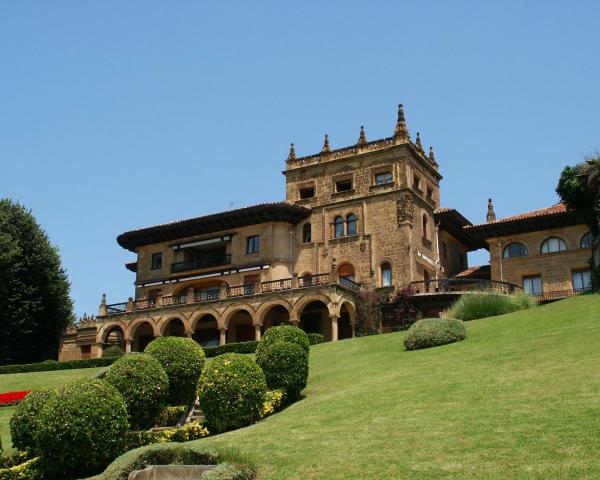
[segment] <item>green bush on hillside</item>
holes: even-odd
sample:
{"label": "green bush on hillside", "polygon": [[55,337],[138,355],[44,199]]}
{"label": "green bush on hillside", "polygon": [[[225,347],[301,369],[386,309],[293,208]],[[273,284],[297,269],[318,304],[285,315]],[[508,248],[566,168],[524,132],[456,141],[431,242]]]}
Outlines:
{"label": "green bush on hillside", "polygon": [[317,333],[308,333],[307,335],[309,340],[309,344],[312,345],[321,344],[319,343],[324,343],[325,339],[324,335]]}
{"label": "green bush on hillside", "polygon": [[465,321],[510,313],[516,311],[531,308],[535,305],[534,299],[525,294],[512,295],[490,292],[488,293],[471,293],[463,295],[453,306],[449,314],[450,317],[460,319]]}
{"label": "green bush on hillside", "polygon": [[198,394],[201,408],[205,416],[206,425],[212,434],[243,427],[252,424],[260,418],[263,402],[267,391],[267,387],[264,373],[252,358],[240,354],[228,353],[215,358],[208,363],[200,378]]}
{"label": "green bush on hillside", "polygon": [[272,345],[277,342],[283,341],[287,342],[294,343],[301,347],[304,351],[308,353],[310,344],[308,335],[301,329],[297,327],[289,325],[281,325],[269,328],[262,337],[256,350],[257,359]]}
{"label": "green bush on hillside", "polygon": [[404,343],[406,350],[414,350],[428,348],[452,343],[466,339],[466,330],[462,321],[450,318],[434,318],[420,320],[414,323],[409,329],[404,339]]}
{"label": "green bush on hillside", "polygon": [[58,389],[56,394],[51,396],[41,410],[35,437],[36,443],[36,453],[40,454],[43,468],[46,473],[45,478],[67,478],[77,476],[87,476],[96,473],[123,452],[127,432],[129,427],[125,402],[116,388],[106,382],[97,380],[78,380],[70,383]]}
{"label": "green bush on hillside", "polygon": [[268,347],[266,351],[259,357],[257,357],[257,362],[264,372],[267,385],[269,389],[281,389],[285,391],[287,398],[294,398],[298,396],[302,390],[306,387],[309,369],[308,354],[301,347],[296,344],[284,341],[278,342]]}
{"label": "green bush on hillside", "polygon": [[168,404],[173,405],[189,404],[195,399],[197,386],[205,361],[204,349],[192,339],[172,336],[170,337],[159,337],[152,341],[145,349],[144,353],[150,355],[158,360],[166,372],[169,379],[169,389]]}
{"label": "green bush on hillside", "polygon": [[10,429],[13,446],[18,450],[25,451],[34,452],[36,444],[35,437],[40,419],[40,414],[44,406],[49,400],[53,396],[57,394],[55,389],[43,388],[31,392],[18,404],[10,420]]}
{"label": "green bush on hillside", "polygon": [[116,357],[111,357],[107,358],[96,358],[81,360],[76,360],[61,362],[54,360],[46,360],[41,362],[29,364],[9,365],[0,366],[0,375],[6,374],[23,373],[60,370],[88,368],[102,367],[111,365],[116,359]]}
{"label": "green bush on hillside", "polygon": [[131,426],[135,428],[146,428],[151,426],[161,412],[166,402],[169,389],[169,378],[161,365],[155,358],[145,354],[127,355],[122,357],[114,363],[105,375],[104,380],[114,386],[122,396],[126,405]]}
{"label": "green bush on hillside", "polygon": [[255,353],[258,343],[257,341],[249,341],[245,342],[241,342],[229,343],[212,347],[204,347],[204,350],[206,357],[213,357],[227,353],[233,353],[248,354]]}

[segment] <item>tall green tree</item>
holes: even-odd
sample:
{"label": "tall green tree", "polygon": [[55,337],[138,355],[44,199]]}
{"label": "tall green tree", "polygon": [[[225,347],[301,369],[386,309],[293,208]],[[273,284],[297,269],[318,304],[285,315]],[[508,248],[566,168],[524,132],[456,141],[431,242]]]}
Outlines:
{"label": "tall green tree", "polygon": [[595,292],[600,290],[600,154],[596,156],[574,166],[566,166],[562,173],[556,191],[568,208],[574,212],[580,220],[589,226],[593,239],[591,263],[592,269],[592,286]]}
{"label": "tall green tree", "polygon": [[67,326],[73,322],[73,306],[70,296],[70,285],[63,269],[57,249],[51,245],[46,234],[37,223],[32,214],[24,206],[7,199],[0,199],[0,364],[25,363],[57,358],[59,340],[61,334]]}

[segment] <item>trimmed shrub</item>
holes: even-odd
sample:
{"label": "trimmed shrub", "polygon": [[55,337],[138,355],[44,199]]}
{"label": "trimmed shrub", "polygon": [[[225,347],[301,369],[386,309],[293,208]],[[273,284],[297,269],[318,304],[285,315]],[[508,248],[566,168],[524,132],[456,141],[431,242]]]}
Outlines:
{"label": "trimmed shrub", "polygon": [[261,418],[264,418],[270,415],[279,411],[282,407],[284,403],[285,396],[285,392],[279,389],[267,391],[264,399],[261,411]]}
{"label": "trimmed shrub", "polygon": [[255,353],[258,343],[257,341],[249,341],[247,342],[230,343],[213,347],[205,347],[204,349],[206,357],[213,357],[227,353],[233,353],[248,354]]}
{"label": "trimmed shrub", "polygon": [[82,360],[75,360],[63,362],[58,362],[54,360],[46,360],[42,362],[30,364],[0,366],[0,375],[4,374],[23,373],[60,370],[88,368],[102,367],[111,365],[116,360],[115,356],[111,358],[97,358]]}
{"label": "trimmed shrub", "polygon": [[40,465],[40,459],[36,457],[15,465],[9,466],[4,468],[0,467],[0,480],[44,480],[45,477]]}
{"label": "trimmed shrub", "polygon": [[120,357],[124,355],[124,352],[119,345],[111,345],[102,351],[102,357],[105,358]]}
{"label": "trimmed shrub", "polygon": [[468,320],[483,318],[505,314],[524,309],[532,308],[535,304],[534,300],[526,294],[512,295],[488,292],[482,293],[471,293],[463,295],[452,307],[449,316],[455,318],[467,321]]}
{"label": "trimmed shrub", "polygon": [[200,406],[205,416],[206,425],[212,433],[216,433],[243,427],[252,424],[260,418],[261,411],[267,388],[264,373],[252,358],[240,354],[228,353],[217,357],[208,363],[200,379],[199,386],[199,394]]}
{"label": "trimmed shrub", "polygon": [[50,398],[57,395],[56,390],[48,388],[43,388],[31,392],[18,404],[10,420],[10,429],[13,446],[19,450],[33,452],[36,446],[35,435],[38,430],[40,414],[43,408]]}
{"label": "trimmed shrub", "polygon": [[414,323],[409,329],[404,339],[404,343],[406,350],[414,350],[428,348],[452,343],[466,339],[466,328],[461,320],[446,318],[434,318],[420,320]]}
{"label": "trimmed shrub", "polygon": [[272,345],[277,342],[283,341],[297,344],[299,346],[306,352],[308,353],[310,344],[307,334],[301,329],[297,327],[289,325],[280,325],[268,329],[262,337],[256,350],[257,359]]}
{"label": "trimmed shrub", "polygon": [[79,475],[86,476],[97,472],[122,453],[129,427],[125,402],[115,387],[106,382],[97,380],[78,380],[62,387],[48,399],[41,411],[37,425],[36,442],[36,452],[40,454],[44,471],[48,474],[43,478],[62,478]]}
{"label": "trimmed shrub", "polygon": [[168,426],[175,426],[180,420],[184,414],[187,414],[189,406],[182,405],[180,406],[167,406],[162,409],[158,416],[156,420],[156,425],[165,427]]}
{"label": "trimmed shrub", "polygon": [[325,342],[325,338],[324,335],[316,333],[308,333],[307,336],[309,340],[309,344],[312,345],[320,344]]}
{"label": "trimmed shrub", "polygon": [[269,346],[264,353],[257,357],[257,362],[264,372],[268,388],[273,389],[280,389],[284,390],[287,398],[295,398],[306,386],[308,375],[309,366],[308,359],[308,353],[296,344],[284,341],[280,341]]}
{"label": "trimmed shrub", "polygon": [[141,354],[137,355],[127,355],[122,357],[114,363],[105,375],[104,380],[114,386],[119,392],[123,398],[127,408],[130,425],[135,428],[146,428],[151,426],[165,405],[169,391],[169,380],[167,374],[158,360],[149,355]]}
{"label": "trimmed shrub", "polygon": [[169,379],[169,387],[168,404],[173,405],[190,404],[195,398],[198,381],[205,363],[205,356],[204,351],[198,343],[191,339],[171,336],[172,337],[159,337],[152,341],[143,352],[157,359],[165,370]]}
{"label": "trimmed shrub", "polygon": [[128,432],[127,437],[127,450],[129,450],[154,443],[171,442],[185,442],[202,438],[207,437],[209,433],[207,429],[200,422],[193,422],[184,426],[157,431],[148,431],[144,430],[138,431]]}

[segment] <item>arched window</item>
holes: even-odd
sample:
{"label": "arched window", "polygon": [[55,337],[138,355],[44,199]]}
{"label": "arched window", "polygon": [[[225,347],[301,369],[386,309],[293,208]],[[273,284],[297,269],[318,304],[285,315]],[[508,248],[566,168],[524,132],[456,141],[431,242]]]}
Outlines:
{"label": "arched window", "polygon": [[334,234],[335,238],[339,238],[344,236],[345,235],[344,228],[344,218],[341,216],[336,216],[334,220]]}
{"label": "arched window", "polygon": [[352,281],[355,281],[355,271],[353,266],[349,263],[345,263],[345,264],[339,266],[338,269],[338,273],[340,277],[348,279]]}
{"label": "arched window", "polygon": [[381,281],[382,287],[387,287],[392,285],[392,272],[390,264],[386,262],[381,265]]}
{"label": "arched window", "polygon": [[512,242],[505,247],[503,253],[502,258],[505,259],[517,257],[527,256],[528,254],[527,248],[522,243],[516,242]]}
{"label": "arched window", "polygon": [[428,218],[426,214],[423,214],[422,221],[423,237],[427,239],[428,237]]}
{"label": "arched window", "polygon": [[580,243],[580,247],[583,248],[591,248],[592,246],[592,235],[591,231],[585,234],[582,238]]}
{"label": "arched window", "polygon": [[357,233],[357,220],[355,215],[351,213],[347,217],[346,222],[347,220],[347,235],[356,235]]}
{"label": "arched window", "polygon": [[302,239],[303,243],[309,243],[312,241],[311,236],[311,225],[310,223],[306,223],[303,227],[302,232]]}
{"label": "arched window", "polygon": [[564,240],[560,238],[556,237],[550,237],[543,242],[541,246],[541,253],[543,254],[563,251],[567,251],[567,246]]}

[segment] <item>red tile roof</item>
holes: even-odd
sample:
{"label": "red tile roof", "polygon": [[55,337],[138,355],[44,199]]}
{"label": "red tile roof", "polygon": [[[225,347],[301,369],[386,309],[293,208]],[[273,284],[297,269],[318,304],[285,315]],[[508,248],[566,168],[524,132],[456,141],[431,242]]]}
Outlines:
{"label": "red tile roof", "polygon": [[567,210],[566,206],[561,202],[560,202],[550,207],[535,210],[499,219],[495,221],[484,224],[474,225],[474,227],[481,225],[495,224],[515,221],[525,219],[561,214],[565,214]]}

